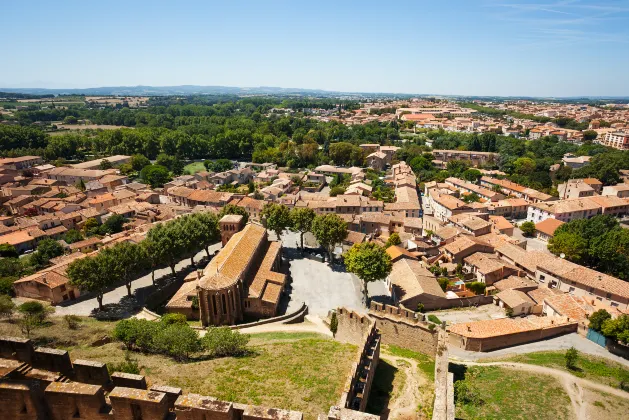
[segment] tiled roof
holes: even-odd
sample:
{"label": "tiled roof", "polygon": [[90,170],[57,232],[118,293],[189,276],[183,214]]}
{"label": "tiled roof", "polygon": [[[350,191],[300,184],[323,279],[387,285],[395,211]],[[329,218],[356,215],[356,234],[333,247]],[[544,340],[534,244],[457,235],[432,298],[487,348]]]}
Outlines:
{"label": "tiled roof", "polygon": [[396,294],[401,301],[423,294],[427,294],[445,299],[446,296],[432,273],[422,266],[420,262],[413,260],[404,258],[394,263],[391,271],[390,278],[396,290]]}
{"label": "tiled roof", "polygon": [[508,289],[497,293],[496,297],[505,303],[508,307],[513,308],[520,305],[529,303],[531,306],[536,303],[524,293],[520,291],[513,289]]}
{"label": "tiled roof", "polygon": [[553,236],[556,229],[565,223],[561,221],[553,218],[548,218],[540,222],[535,225],[535,229],[540,232],[549,236]]}
{"label": "tiled roof", "polygon": [[549,327],[568,324],[566,321],[556,317],[544,317],[531,316],[524,318],[507,318],[456,324],[448,327],[448,331],[469,338],[486,338],[525,332],[537,330]]}

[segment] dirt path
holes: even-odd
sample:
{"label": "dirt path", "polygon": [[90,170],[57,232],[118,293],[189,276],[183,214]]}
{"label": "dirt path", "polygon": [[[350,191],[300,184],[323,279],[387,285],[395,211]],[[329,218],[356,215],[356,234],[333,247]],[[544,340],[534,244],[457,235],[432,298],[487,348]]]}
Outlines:
{"label": "dirt path", "polygon": [[415,360],[391,355],[384,353],[380,358],[399,368],[404,370],[406,379],[401,392],[394,399],[389,401],[388,408],[389,412],[388,419],[393,420],[413,420],[418,418],[418,413],[417,411],[419,404],[424,402],[420,392],[420,388],[428,385],[428,381],[420,374]]}
{"label": "dirt path", "polygon": [[584,388],[586,388],[611,394],[620,398],[629,399],[629,393],[615,388],[585,379],[576,377],[569,373],[561,370],[540,366],[520,363],[506,362],[492,362],[482,363],[462,361],[456,361],[455,363],[463,364],[469,366],[498,366],[506,368],[525,371],[533,373],[549,375],[558,379],[570,398],[575,417],[579,420],[584,420],[588,419],[587,410],[589,402],[584,397]]}

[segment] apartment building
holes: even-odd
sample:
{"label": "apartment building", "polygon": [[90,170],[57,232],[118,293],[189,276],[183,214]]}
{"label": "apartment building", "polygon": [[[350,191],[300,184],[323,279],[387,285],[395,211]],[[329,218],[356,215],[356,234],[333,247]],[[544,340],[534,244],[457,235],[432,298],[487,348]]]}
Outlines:
{"label": "apartment building", "polygon": [[546,202],[539,202],[530,204],[528,208],[527,220],[536,223],[540,222],[549,218],[554,218],[564,222],[568,222],[573,220],[590,218],[600,213],[601,209],[600,205],[591,200],[592,197]]}
{"label": "apartment building", "polygon": [[452,177],[449,177],[444,181],[448,184],[453,186],[460,191],[466,192],[471,194],[474,193],[483,199],[487,201],[495,202],[503,199],[506,197],[502,194],[494,191],[460,179]]}
{"label": "apartment building", "polygon": [[602,196],[612,196],[620,198],[629,198],[629,184],[625,183],[612,186],[605,186],[602,191]]}
{"label": "apartment building", "polygon": [[447,222],[452,215],[473,211],[466,203],[451,195],[441,193],[434,189],[430,189],[427,200],[435,218],[443,222]]}
{"label": "apartment building", "polygon": [[433,150],[432,153],[436,160],[446,163],[453,160],[462,160],[471,162],[473,166],[480,166],[497,160],[499,156],[499,153],[470,151],[450,150]]}
{"label": "apartment building", "polygon": [[621,150],[629,150],[629,132],[608,132],[602,139],[598,140],[598,143],[606,146]]}
{"label": "apartment building", "polygon": [[497,189],[499,188],[502,193],[519,198],[522,198],[531,202],[542,202],[555,200],[556,198],[548,194],[543,193],[533,189],[529,188],[523,186],[505,179],[501,179],[483,176],[480,181],[481,186],[491,189]]}

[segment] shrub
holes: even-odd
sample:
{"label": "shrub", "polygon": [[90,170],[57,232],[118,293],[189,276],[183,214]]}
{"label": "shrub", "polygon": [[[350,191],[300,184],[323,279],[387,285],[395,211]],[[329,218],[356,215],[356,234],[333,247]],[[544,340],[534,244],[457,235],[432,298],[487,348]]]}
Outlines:
{"label": "shrub", "polygon": [[466,285],[467,289],[473,292],[477,295],[483,295],[485,291],[486,287],[486,284],[481,282],[471,282]]}
{"label": "shrub", "polygon": [[579,353],[574,347],[571,347],[571,348],[567,350],[565,356],[565,364],[567,368],[571,370],[575,370],[577,361],[578,361]]}
{"label": "shrub", "polygon": [[437,279],[439,285],[443,291],[446,291],[447,288],[449,283],[449,279],[445,277],[441,277]]}
{"label": "shrub", "polygon": [[30,332],[34,329],[42,326],[49,313],[54,312],[54,309],[45,307],[41,302],[31,301],[22,304],[16,308],[21,315],[19,323],[23,333],[30,337]]}
{"label": "shrub", "polygon": [[64,317],[64,321],[69,329],[74,330],[78,329],[80,325],[81,319],[79,316],[73,315],[65,315]]}
{"label": "shrub", "polygon": [[428,320],[436,324],[441,324],[441,320],[436,316],[432,314],[428,315]]}
{"label": "shrub", "polygon": [[119,372],[131,374],[140,374],[141,370],[137,361],[132,359],[128,351],[125,355],[125,360],[122,362],[116,364],[112,363],[108,363],[107,366],[108,372],[111,374],[115,372]]}
{"label": "shrub", "polygon": [[9,296],[5,294],[1,294],[0,297],[0,317],[11,317],[15,308],[15,305]]}
{"label": "shrub", "polygon": [[185,315],[177,313],[169,313],[161,317],[161,322],[166,325],[179,324],[187,324],[187,319]]}
{"label": "shrub", "polygon": [[160,353],[166,354],[180,360],[188,358],[192,353],[198,352],[202,349],[199,338],[198,333],[194,330],[187,324],[173,324],[163,327],[153,339],[153,344],[154,350]]}
{"label": "shrub", "polygon": [[425,309],[425,307],[423,303],[418,303],[417,308],[417,312],[424,313]]}
{"label": "shrub", "polygon": [[334,338],[338,330],[338,320],[336,312],[333,312],[331,317],[330,326],[330,331],[332,332],[333,336]]}
{"label": "shrub", "polygon": [[0,294],[7,295],[14,295],[13,283],[19,278],[14,276],[9,276],[7,277],[0,277]]}
{"label": "shrub", "polygon": [[477,391],[464,380],[459,380],[454,383],[454,387],[455,401],[461,404],[467,404],[477,406],[481,405],[485,402],[479,396]]}
{"label": "shrub", "polygon": [[212,357],[237,356],[246,354],[248,350],[247,345],[251,336],[243,334],[236,330],[232,330],[228,327],[210,327],[202,339],[203,346]]}

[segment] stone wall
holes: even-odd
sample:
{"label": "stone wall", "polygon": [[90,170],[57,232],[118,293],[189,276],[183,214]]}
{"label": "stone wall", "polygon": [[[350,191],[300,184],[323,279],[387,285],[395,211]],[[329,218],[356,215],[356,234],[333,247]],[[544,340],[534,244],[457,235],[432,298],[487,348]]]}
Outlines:
{"label": "stone wall", "polygon": [[454,398],[453,373],[449,372],[448,349],[447,345],[448,341],[448,333],[439,327],[438,336],[438,342],[435,360],[435,378],[434,382],[435,390],[435,398],[433,404],[433,420],[454,420],[455,409]]}
{"label": "stone wall", "polygon": [[366,315],[344,308],[340,308],[335,312],[337,313],[338,327],[335,338],[342,342],[358,345],[363,345],[366,334],[372,329],[374,322],[371,318]]}
{"label": "stone wall", "polygon": [[380,344],[380,335],[376,327],[375,323],[371,322],[371,326],[363,337],[361,348],[356,361],[353,365],[342,395],[340,405],[341,407],[358,411],[365,411],[375,371],[379,360]]}
{"label": "stone wall", "polygon": [[431,323],[425,322],[423,314],[417,313],[404,308],[372,302],[369,314],[370,317],[375,320],[382,337],[382,344],[390,344],[405,348],[425,354],[434,357],[437,349],[437,328],[431,329]]}

